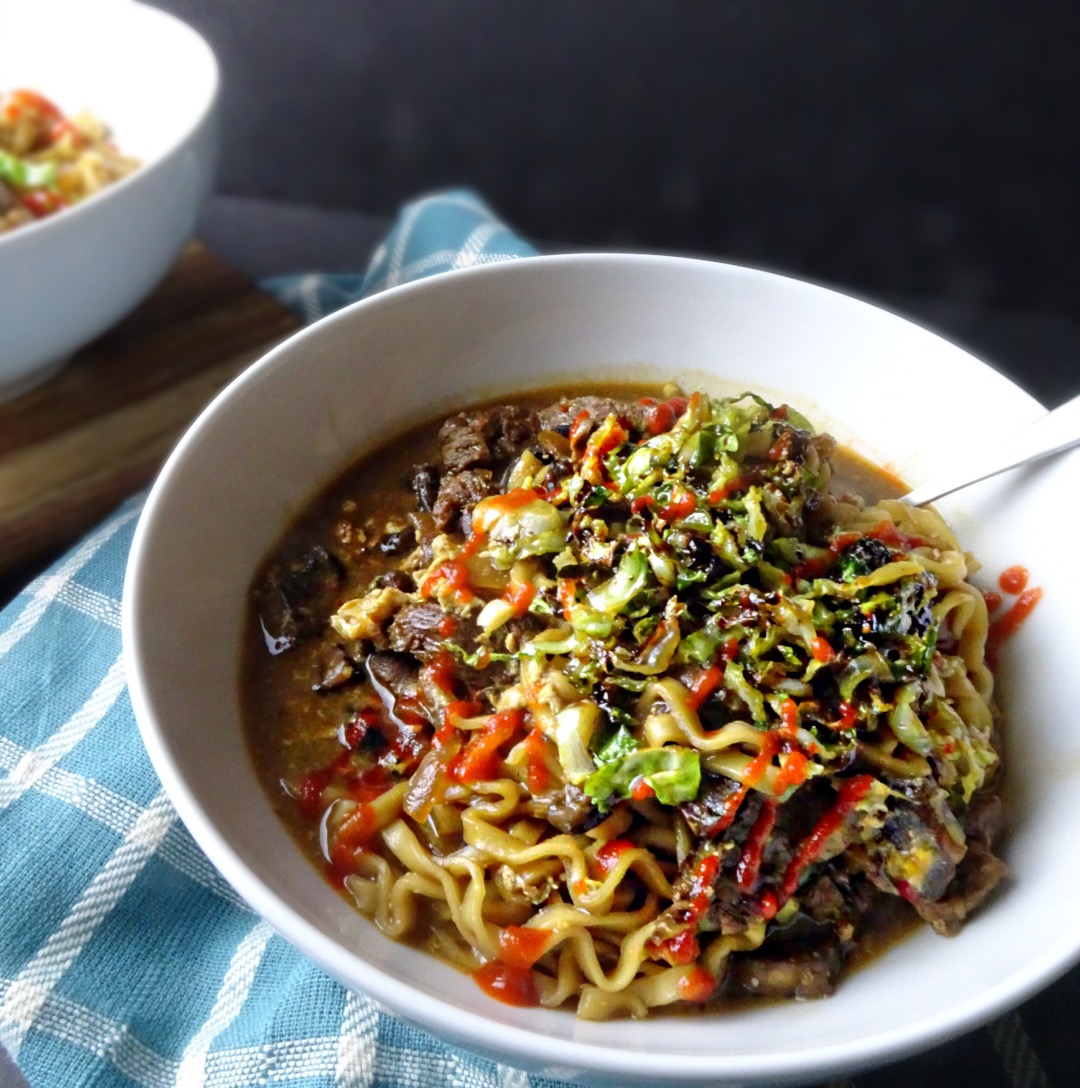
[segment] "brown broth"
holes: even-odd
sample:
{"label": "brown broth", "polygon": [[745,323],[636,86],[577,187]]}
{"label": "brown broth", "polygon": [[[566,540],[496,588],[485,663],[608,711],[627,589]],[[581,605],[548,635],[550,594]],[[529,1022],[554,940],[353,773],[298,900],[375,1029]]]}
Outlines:
{"label": "brown broth", "polygon": [[[357,708],[357,691],[348,687],[316,694],[311,690],[321,673],[322,640],[312,638],[272,657],[254,607],[249,612],[241,665],[242,706],[250,755],[275,810],[294,839],[316,867],[326,871],[317,825],[302,816],[282,785],[323,767],[341,751],[340,730]],[[317,495],[287,529],[271,555],[262,563],[256,585],[271,565],[296,559],[317,544],[326,544],[345,565],[345,577],[331,611],[346,600],[363,594],[374,577],[393,567],[396,561],[366,548],[366,543],[387,521],[417,508],[408,478],[417,465],[436,460],[438,426],[449,412],[429,422],[413,427],[346,469]],[[871,961],[919,927],[919,920],[906,905],[885,898],[845,965],[843,977]],[[900,481],[849,449],[840,446],[833,456],[833,494],[858,494],[869,502],[900,496],[905,489]],[[592,394],[624,399],[661,395],[658,387],[639,385],[589,385],[571,389],[557,388],[468,406],[478,408],[511,402],[538,409],[562,398]],[[699,1006],[680,1007],[677,1012],[693,1014],[766,998],[718,998]],[[438,955],[421,924],[412,943]]]}

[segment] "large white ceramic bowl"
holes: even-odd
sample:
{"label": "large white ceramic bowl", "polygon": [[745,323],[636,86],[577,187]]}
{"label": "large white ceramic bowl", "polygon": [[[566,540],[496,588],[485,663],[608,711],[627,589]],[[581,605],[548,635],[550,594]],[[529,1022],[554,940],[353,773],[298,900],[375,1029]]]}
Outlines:
{"label": "large white ceramic bowl", "polygon": [[113,324],[147,294],[164,275],[191,234],[210,187],[216,165],[218,68],[211,50],[195,32],[170,15],[130,0],[35,0],[31,3],[0,0],[0,92],[25,87],[39,91],[68,113],[88,110],[111,127],[118,146],[143,164],[134,173],[86,201],[43,220],[0,235],[0,401],[44,380],[80,347]]}
{"label": "large white ceramic bowl", "polygon": [[153,763],[191,833],[239,893],[285,937],[347,985],[369,993],[400,1016],[454,1043],[530,1070],[610,1085],[741,1084],[815,1079],[899,1056],[972,1027],[1048,982],[1074,961],[1080,948],[1080,868],[1072,862],[1080,828],[1080,729],[1074,695],[1080,589],[1072,558],[1080,468],[1077,454],[969,490],[941,505],[964,541],[985,563],[986,586],[1003,567],[1024,562],[1046,596],[1003,655],[999,690],[1007,726],[1012,833],[1005,853],[1015,875],[1007,888],[953,940],[920,932],[848,980],[828,1000],[770,1005],[717,1016],[661,1016],[645,1022],[580,1023],[569,1012],[511,1008],[486,998],[469,979],[414,949],[390,942],[331,889],[280,827],[249,763],[239,716],[237,676],[242,625],[252,574],[292,517],[340,469],[403,427],[494,394],[590,379],[669,378],[723,392],[753,388],[798,406],[821,425],[916,483],[926,479],[977,436],[1009,431],[1042,414],[1038,404],[995,371],[941,338],[888,312],[832,291],[769,273],[693,260],[645,256],[579,255],[533,259],[438,276],[359,303],[294,336],[241,376],[216,399],[181,442],[157,481],[135,535],[123,602],[123,633],[131,699]]}

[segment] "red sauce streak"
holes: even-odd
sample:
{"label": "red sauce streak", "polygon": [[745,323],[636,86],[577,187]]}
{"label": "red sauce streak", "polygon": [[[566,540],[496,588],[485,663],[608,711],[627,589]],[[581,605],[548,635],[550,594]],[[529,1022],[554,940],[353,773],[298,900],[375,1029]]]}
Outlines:
{"label": "red sauce streak", "polygon": [[696,495],[688,489],[676,488],[669,503],[657,511],[657,516],[663,520],[670,523],[689,516],[696,508]]}
{"label": "red sauce streak", "polygon": [[820,663],[828,663],[832,661],[836,655],[834,650],[830,643],[822,636],[817,636],[812,641],[811,646],[811,650],[814,660]]}
{"label": "red sauce streak", "polygon": [[1043,596],[1043,590],[1039,586],[1023,590],[1009,609],[990,624],[987,640],[988,647],[995,651],[1000,647],[1002,643],[1015,634],[1031,614]]}
{"label": "red sauce streak", "polygon": [[775,794],[780,796],[788,787],[801,785],[808,776],[808,766],[809,762],[804,754],[799,751],[791,751],[785,754],[780,770],[776,778],[775,787]]}
{"label": "red sauce streak", "polygon": [[1029,575],[1027,568],[1021,565],[1013,565],[1004,570],[999,577],[999,585],[1002,591],[1010,595],[1016,595],[1022,592],[1027,586]]}
{"label": "red sauce streak", "polygon": [[[702,704],[722,682],[724,675],[724,668],[717,663],[704,670],[697,677],[690,688],[688,702],[696,711]],[[738,645],[737,640],[733,640],[736,645],[736,651]]]}
{"label": "red sauce streak", "polygon": [[775,893],[770,890],[764,890],[759,896],[756,904],[758,912],[763,919],[767,921],[771,920],[777,913],[779,909],[779,904]]}
{"label": "red sauce streak", "polygon": [[436,629],[439,635],[444,638],[451,638],[456,634],[458,626],[456,618],[452,615],[447,614],[443,617],[437,625]]}
{"label": "red sauce streak", "polygon": [[375,812],[368,803],[358,805],[350,814],[343,819],[337,829],[330,850],[330,863],[334,876],[349,873],[354,869],[360,856],[364,853],[368,841],[376,829]]}
{"label": "red sauce streak", "polygon": [[738,810],[748,791],[748,787],[741,786],[724,801],[720,816],[717,820],[708,830],[708,835],[713,838],[729,827],[737,814]]}
{"label": "red sauce streak", "polygon": [[712,889],[719,871],[719,859],[713,854],[706,854],[701,860],[691,879],[689,894],[690,905],[686,912],[685,921],[691,925],[696,924],[708,909],[710,901],[709,891]]}
{"label": "red sauce streak", "polygon": [[827,552],[823,555],[806,559],[796,565],[790,572],[792,579],[796,580],[801,579],[810,580],[822,576],[831,568],[842,553],[861,538],[861,534],[853,532],[839,534],[830,541]]}
{"label": "red sauce streak", "polygon": [[529,970],[546,950],[552,931],[547,929],[512,925],[501,930],[499,938],[500,959],[510,967]]}
{"label": "red sauce streak", "polygon": [[777,818],[777,803],[766,801],[762,806],[761,810],[747,838],[742,855],[736,867],[736,881],[741,891],[748,894],[752,892],[757,882],[766,844],[771,834]]}
{"label": "red sauce streak", "polygon": [[492,960],[479,969],[473,976],[478,985],[488,996],[506,1004],[521,1007],[531,1007],[539,1004],[539,994],[531,970],[510,965],[499,960]]}
{"label": "red sauce streak", "polygon": [[322,795],[332,776],[332,768],[325,768],[305,775],[295,785],[293,791],[296,802],[303,817],[309,820],[317,820],[321,816],[323,808]]}
{"label": "red sauce streak", "polygon": [[572,448],[576,448],[587,434],[591,427],[591,418],[587,410],[582,410],[576,417],[570,427],[568,434],[568,440]]}
{"label": "red sauce streak", "polygon": [[748,787],[754,787],[765,774],[779,748],[779,738],[776,733],[769,732],[764,735],[762,748],[747,767],[745,774],[744,785]]}
{"label": "red sauce streak", "polygon": [[846,818],[855,807],[869,792],[874,780],[871,775],[859,775],[844,781],[834,805],[819,821],[810,834],[801,844],[785,870],[782,885],[782,897],[786,900],[794,893],[804,870],[817,858],[829,837],[840,828]]}
{"label": "red sauce streak", "polygon": [[709,830],[710,837],[714,837],[731,825],[745,796],[750,788],[756,785],[765,774],[774,757],[780,749],[780,732],[766,732],[763,738],[762,748],[746,768],[744,782],[742,786],[726,799],[720,816]]}
{"label": "red sauce streak", "polygon": [[420,586],[420,595],[426,599],[434,596],[440,582],[444,583],[454,594],[460,603],[469,603],[475,596],[469,583],[469,573],[462,559],[452,559],[441,562]]}
{"label": "red sauce streak", "polygon": [[539,493],[536,489],[522,488],[515,488],[508,492],[483,500],[484,509],[493,509],[499,513],[507,513],[528,505],[539,498]]}
{"label": "red sauce streak", "polygon": [[352,778],[348,785],[348,796],[355,801],[364,804],[373,800],[382,795],[392,784],[389,774],[385,768],[377,765],[368,770]]}
{"label": "red sauce streak", "polygon": [[711,997],[715,987],[715,981],[713,977],[706,969],[699,967],[693,967],[686,975],[678,980],[676,987],[680,997],[685,1001],[699,1003],[706,1001]]}
{"label": "red sauce streak", "polygon": [[628,434],[621,424],[617,424],[599,441],[590,440],[590,448],[586,450],[586,455],[592,454],[598,461],[627,441]]}
{"label": "red sauce streak", "polygon": [[488,723],[474,734],[453,766],[452,775],[457,781],[466,784],[490,780],[498,776],[501,759],[498,752],[499,747],[519,731],[524,719],[524,712],[520,707],[492,715]]}
{"label": "red sauce streak", "polygon": [[455,676],[455,663],[453,658],[448,652],[440,651],[433,656],[427,663],[427,667],[431,676],[432,683],[447,696],[453,696]]}
{"label": "red sauce streak", "polygon": [[750,486],[749,482],[738,477],[733,480],[709,493],[708,498],[709,502],[715,505],[724,501],[736,493],[745,490]]}
{"label": "red sauce streak", "polygon": [[1003,602],[1001,594],[991,590],[987,590],[982,593],[987,608],[990,613],[994,612],[1000,608]]}
{"label": "red sauce streak", "polygon": [[537,592],[536,586],[530,582],[520,582],[510,581],[507,586],[502,596],[505,601],[511,605],[514,615],[519,617],[527,613],[532,602]]}
{"label": "red sauce streak", "polygon": [[550,782],[550,774],[546,761],[547,741],[539,727],[534,727],[527,735],[525,744],[527,757],[527,783],[529,791],[534,797],[547,789]]}
{"label": "red sauce streak", "polygon": [[850,703],[842,700],[839,705],[840,717],[836,722],[830,724],[835,728],[846,730],[853,728],[858,719],[858,713],[856,708]]}
{"label": "red sauce streak", "polygon": [[640,777],[631,785],[630,795],[632,800],[640,802],[646,800],[655,796],[655,791],[644,777]]}
{"label": "red sauce streak", "polygon": [[474,525],[470,535],[461,550],[460,557],[466,559],[476,555],[486,542],[487,538],[487,533],[481,530]]}
{"label": "red sauce streak", "polygon": [[650,434],[655,436],[670,431],[676,421],[676,416],[671,404],[665,402],[647,406],[644,416],[646,428]]}
{"label": "red sauce streak", "polygon": [[688,927],[672,937],[658,942],[648,941],[648,951],[656,958],[662,958],[674,966],[681,966],[693,963],[700,954],[700,950],[695,932],[693,927]]}
{"label": "red sauce streak", "polygon": [[925,542],[921,538],[909,536],[900,531],[892,521],[885,519],[869,531],[868,535],[891,547],[895,547],[908,551],[914,548],[924,546]]}
{"label": "red sauce streak", "polygon": [[599,871],[605,875],[609,874],[618,863],[620,858],[628,851],[635,848],[633,843],[628,840],[616,838],[597,849],[594,859]]}

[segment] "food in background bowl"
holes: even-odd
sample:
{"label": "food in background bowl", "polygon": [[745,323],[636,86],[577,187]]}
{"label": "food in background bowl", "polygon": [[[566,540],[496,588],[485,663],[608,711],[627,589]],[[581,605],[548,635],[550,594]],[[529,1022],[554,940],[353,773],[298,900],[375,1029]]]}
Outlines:
{"label": "food in background bowl", "polygon": [[952,935],[1006,873],[992,849],[1001,824],[986,602],[968,578],[975,568],[939,515],[884,498],[890,481],[862,466],[861,484],[879,493],[868,506],[843,479],[844,456],[795,409],[758,398],[607,388],[588,395],[542,395],[465,411],[415,430],[357,465],[292,526],[257,581],[247,641],[245,695],[251,749],[277,807],[313,860],[387,935],[411,942],[471,974],[487,993],[513,1005],[572,1006],[585,1020],[644,1014],[656,1006],[830,994],[845,964],[867,959],[919,918]]}
{"label": "food in background bowl", "polygon": [[97,193],[138,167],[136,160],[122,154],[111,141],[109,129],[93,115],[83,112],[68,119],[53,102],[33,90],[21,89],[0,96],[0,234],[47,216]]}
{"label": "food in background bowl", "polygon": [[[120,3],[59,4],[53,14],[63,28],[50,33],[45,3],[4,5],[0,41],[0,79],[4,89],[31,88],[46,92],[52,101],[75,108],[87,104],[115,133],[122,155],[137,158],[139,167],[114,180],[120,165],[105,153],[82,160],[88,178],[71,163],[75,198],[104,180],[111,180],[90,199],[76,199],[62,211],[0,233],[0,293],[4,314],[0,326],[0,402],[19,395],[54,374],[75,351],[106,330],[144,298],[171,267],[192,231],[212,183],[218,150],[218,69],[211,50],[195,32],[167,13],[131,0]],[[23,184],[43,211],[52,200],[49,185]],[[49,163],[36,163],[33,171],[52,171]],[[67,164],[57,164],[57,178],[67,173]],[[13,153],[23,162],[22,145]]]}

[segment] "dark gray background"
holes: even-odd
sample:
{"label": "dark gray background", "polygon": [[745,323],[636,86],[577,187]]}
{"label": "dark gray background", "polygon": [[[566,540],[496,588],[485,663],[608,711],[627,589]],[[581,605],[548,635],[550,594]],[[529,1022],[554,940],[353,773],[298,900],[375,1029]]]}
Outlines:
{"label": "dark gray background", "polygon": [[389,216],[410,193],[464,182],[480,189],[513,224],[532,236],[575,244],[707,253],[777,267],[871,291],[921,295],[990,307],[1074,314],[1080,287],[1080,218],[1073,212],[1080,181],[1080,141],[1076,136],[1080,90],[1080,4],[1058,0],[699,0],[153,0],[198,27],[218,52],[225,76],[224,109],[227,136],[220,191]]}

